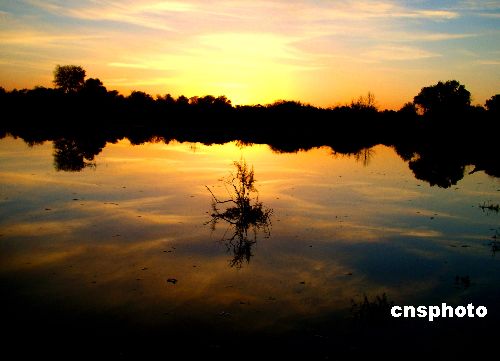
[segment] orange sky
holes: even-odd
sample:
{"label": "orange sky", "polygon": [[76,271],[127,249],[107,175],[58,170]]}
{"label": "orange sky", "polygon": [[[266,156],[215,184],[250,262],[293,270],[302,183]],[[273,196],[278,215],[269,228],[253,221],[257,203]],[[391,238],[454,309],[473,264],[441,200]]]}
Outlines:
{"label": "orange sky", "polygon": [[52,86],[52,72],[56,64],[74,64],[84,66],[88,76],[100,78],[109,89],[116,89],[126,95],[132,90],[142,90],[151,94],[194,95],[226,95],[235,104],[269,103],[279,99],[298,100],[320,106],[329,106],[347,103],[370,91],[374,93],[379,107],[397,109],[416,95],[422,87],[434,84],[440,80],[457,79],[473,94],[473,103],[480,104],[500,90],[500,3],[488,1],[422,1],[410,6],[407,1],[243,1],[169,1],[147,0],[105,1],[22,0],[0,4],[0,85],[8,89],[38,86]]}

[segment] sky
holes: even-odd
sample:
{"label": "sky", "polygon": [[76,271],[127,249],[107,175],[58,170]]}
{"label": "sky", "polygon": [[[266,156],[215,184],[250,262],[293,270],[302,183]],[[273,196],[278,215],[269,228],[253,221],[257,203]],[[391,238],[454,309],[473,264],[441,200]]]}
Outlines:
{"label": "sky", "polygon": [[356,0],[332,1],[320,0],[286,1],[235,0],[229,1],[196,0],[176,1],[138,0],[0,0],[0,85],[9,90],[39,86],[52,87],[53,71],[56,65],[74,64],[82,66],[90,77],[99,78],[108,89],[116,89],[126,96],[133,90],[144,91],[152,95],[169,93],[174,96],[226,95],[235,104],[267,104],[282,99],[298,101],[324,107],[346,104],[369,92],[373,93],[379,109],[398,109],[416,95],[422,87],[455,78],[472,93],[473,104],[484,104],[485,100],[500,92],[500,1],[465,0],[461,1],[393,0],[378,1]]}

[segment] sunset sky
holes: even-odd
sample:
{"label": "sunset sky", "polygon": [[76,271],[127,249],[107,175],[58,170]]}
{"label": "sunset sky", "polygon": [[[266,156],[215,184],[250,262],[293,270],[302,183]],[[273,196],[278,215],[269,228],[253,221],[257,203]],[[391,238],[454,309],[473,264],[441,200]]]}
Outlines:
{"label": "sunset sky", "polygon": [[328,1],[324,0],[278,1],[222,1],[200,0],[172,1],[142,0],[105,1],[79,0],[0,0],[0,85],[7,89],[32,87],[37,85],[52,86],[52,72],[56,64],[77,64],[86,69],[88,77],[99,77],[108,89],[116,89],[127,96],[131,90],[143,90],[153,95],[170,93],[174,96],[225,95],[235,104],[264,104],[280,99],[298,100],[320,106],[344,104],[370,91],[374,94],[379,107],[397,109],[419,92],[422,87],[434,84],[440,80],[458,79],[473,94],[473,104],[483,104],[486,99],[500,92],[500,1],[428,1],[424,0],[406,1]]}

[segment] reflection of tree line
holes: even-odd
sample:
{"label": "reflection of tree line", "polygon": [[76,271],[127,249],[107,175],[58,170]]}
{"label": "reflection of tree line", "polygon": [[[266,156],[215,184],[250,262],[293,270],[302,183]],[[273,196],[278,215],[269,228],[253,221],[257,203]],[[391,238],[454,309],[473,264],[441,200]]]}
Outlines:
{"label": "reflection of tree line", "polygon": [[396,151],[403,160],[407,161],[416,178],[426,181],[431,185],[436,185],[440,187],[447,188],[455,184],[464,177],[467,166],[473,166],[473,169],[468,172],[469,175],[479,171],[483,171],[487,174],[494,177],[500,177],[500,160],[496,147],[491,144],[483,144],[460,142],[450,142],[446,140],[440,143],[436,142],[432,143],[399,144],[394,147]]}
{"label": "reflection of tree line", "polygon": [[[471,174],[481,170],[491,176],[500,177],[500,159],[496,145],[492,143],[479,144],[472,140],[466,143],[465,136],[460,138],[421,142],[401,139],[396,144],[384,143],[393,147],[401,158],[408,163],[416,178],[437,186],[447,188],[455,184],[464,177],[468,165],[474,167],[467,173]],[[200,142],[207,144],[222,143],[236,139],[227,134],[223,136],[218,135],[200,134],[191,136],[178,133],[168,135],[163,132],[153,132],[147,129],[138,127],[114,131],[94,128],[93,132],[87,129],[78,134],[74,131],[54,130],[53,135],[47,128],[39,132],[35,129],[10,129],[8,133],[21,138],[29,145],[41,144],[45,141],[54,141],[54,165],[57,170],[68,171],[79,171],[90,165],[95,165],[94,159],[102,150],[108,142],[113,143],[125,138],[135,145],[147,142],[161,142],[168,143],[173,140],[191,142]],[[373,146],[377,143],[354,140],[349,144],[345,139],[333,140],[327,143],[303,141],[289,137],[287,142],[279,141],[275,143],[269,137],[266,141],[273,151],[281,153],[295,152],[321,146],[326,146],[332,148],[332,154],[352,156],[358,161],[367,165],[373,154]],[[254,143],[253,139],[247,136],[240,140],[240,144],[247,145]],[[258,139],[255,143],[262,143]],[[4,130],[3,137],[7,134]]]}
{"label": "reflection of tree line", "polygon": [[294,152],[328,145],[334,153],[353,155],[366,164],[369,160],[371,147],[378,144],[393,146],[401,157],[408,162],[416,177],[442,187],[449,187],[463,177],[466,165],[474,165],[474,171],[481,170],[492,176],[500,176],[497,138],[500,128],[500,95],[493,96],[483,106],[471,105],[471,94],[457,81],[439,82],[432,86],[422,88],[418,95],[398,111],[378,110],[372,93],[346,105],[329,108],[320,108],[294,101],[278,101],[270,105],[234,106],[225,96],[173,97],[169,94],[154,98],[143,92],[135,91],[126,97],[113,90],[109,92],[99,79],[85,79],[85,70],[76,66],[57,66],[54,72],[55,88],[42,88],[6,91],[0,87],[0,103],[3,113],[0,136],[8,134],[21,137],[30,145],[49,140],[54,142],[56,168],[60,170],[77,171],[92,163],[106,143],[128,138],[133,144],[155,141],[169,142],[174,139],[181,142],[222,143],[236,140],[244,144],[269,144],[275,152]]}

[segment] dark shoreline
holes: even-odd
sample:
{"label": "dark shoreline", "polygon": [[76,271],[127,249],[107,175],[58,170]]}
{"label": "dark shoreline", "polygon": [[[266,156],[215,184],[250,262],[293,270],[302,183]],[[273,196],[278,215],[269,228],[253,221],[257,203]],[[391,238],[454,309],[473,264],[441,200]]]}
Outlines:
{"label": "dark shoreline", "polygon": [[[134,145],[150,142],[198,142],[208,145],[239,141],[242,145],[268,144],[274,152],[285,153],[304,151],[318,147],[327,146],[335,154],[364,156],[371,147],[381,144],[394,148],[398,155],[407,162],[417,178],[444,188],[454,185],[467,174],[466,166],[473,166],[472,172],[483,171],[492,177],[500,177],[500,160],[496,137],[500,129],[490,117],[484,114],[477,119],[457,120],[455,127],[449,128],[428,123],[423,117],[411,126],[383,127],[384,122],[377,123],[376,119],[385,119],[385,124],[405,124],[398,113],[375,113],[353,118],[344,122],[334,119],[327,124],[322,117],[309,119],[305,114],[302,121],[283,115],[271,118],[257,116],[252,123],[248,114],[217,117],[212,116],[184,117],[182,122],[164,121],[145,118],[144,122],[126,119],[117,119],[83,121],[76,116],[66,123],[56,119],[48,121],[21,118],[14,121],[12,117],[0,127],[0,139],[9,135],[23,140],[31,146],[48,141],[54,142],[54,163],[57,170],[68,171],[78,171],[94,161],[107,143],[113,143],[126,138]],[[312,124],[309,128],[304,124]]]}

